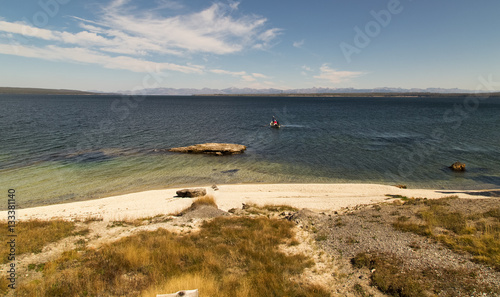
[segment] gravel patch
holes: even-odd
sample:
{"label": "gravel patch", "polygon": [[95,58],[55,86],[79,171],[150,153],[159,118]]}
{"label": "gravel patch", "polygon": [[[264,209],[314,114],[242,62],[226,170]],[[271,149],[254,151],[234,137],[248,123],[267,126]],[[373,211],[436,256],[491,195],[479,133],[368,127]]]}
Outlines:
{"label": "gravel patch", "polygon": [[[458,253],[453,251],[431,238],[396,230],[392,225],[398,218],[403,217],[411,218],[424,205],[403,205],[403,203],[384,203],[375,205],[369,205],[346,208],[331,214],[320,213],[304,210],[285,216],[290,220],[295,222],[300,229],[310,232],[316,239],[316,244],[319,249],[339,260],[337,262],[338,275],[343,279],[344,286],[335,292],[340,295],[360,294],[353,287],[361,288],[359,284],[370,284],[362,281],[370,278],[372,271],[354,268],[349,262],[359,253],[378,254],[386,254],[402,260],[401,271],[429,271],[439,276],[443,270],[463,271],[464,275],[474,274],[474,280],[478,285],[493,288],[496,292],[500,292],[500,272],[490,267],[472,261],[471,255],[464,253]],[[492,198],[490,199],[453,199],[447,202],[450,210],[467,214],[480,213],[492,208],[500,208],[500,199]],[[459,288],[453,292],[434,292],[441,296],[465,296]],[[486,293],[479,296],[500,296],[495,293]],[[364,286],[364,291],[369,292],[370,288]]]}

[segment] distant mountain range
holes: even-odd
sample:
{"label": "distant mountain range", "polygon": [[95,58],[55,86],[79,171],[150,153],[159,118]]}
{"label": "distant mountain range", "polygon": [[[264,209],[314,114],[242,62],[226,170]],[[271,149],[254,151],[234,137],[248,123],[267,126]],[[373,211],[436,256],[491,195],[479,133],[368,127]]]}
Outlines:
{"label": "distant mountain range", "polygon": [[425,89],[413,88],[411,89],[395,88],[356,89],[351,88],[315,88],[297,89],[290,89],[286,90],[270,88],[266,89],[240,88],[213,89],[209,88],[198,89],[190,88],[156,88],[144,89],[137,92],[125,91],[116,92],[122,94],[135,94],[139,93],[145,95],[263,95],[267,94],[276,95],[284,94],[288,95],[301,94],[352,94],[361,93],[365,94],[370,93],[385,93],[383,94],[392,93],[436,93],[445,94],[468,93],[473,93],[473,91],[469,90],[455,88],[451,89],[437,88],[429,88]]}
{"label": "distant mountain range", "polygon": [[[338,88],[321,88],[291,89],[286,90],[270,88],[266,89],[240,88],[232,88],[218,89],[204,88],[200,89],[190,88],[153,88],[140,90],[135,92],[129,91],[119,91],[111,93],[107,92],[58,89],[24,88],[0,87],[0,94],[39,94],[62,95],[85,95],[104,94],[108,95],[117,94],[132,95],[136,94],[147,95],[161,95],[165,96],[172,95],[180,96],[203,95],[218,95],[235,96],[246,95],[261,96],[265,95],[280,96],[379,96],[396,96],[400,95],[429,96],[437,94],[445,95],[448,94],[461,94],[465,95],[473,93],[475,91],[455,88],[450,89],[440,88],[429,88],[425,89],[415,88],[410,89],[396,88],[387,88],[389,87],[370,89]],[[494,93],[495,96],[500,95],[499,91]]]}

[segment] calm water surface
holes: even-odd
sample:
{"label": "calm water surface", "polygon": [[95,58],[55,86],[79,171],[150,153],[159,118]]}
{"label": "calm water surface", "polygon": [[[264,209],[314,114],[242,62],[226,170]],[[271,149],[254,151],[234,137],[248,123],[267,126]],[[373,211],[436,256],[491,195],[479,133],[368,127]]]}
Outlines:
{"label": "calm water surface", "polygon": [[[80,96],[0,95],[0,134],[2,141],[0,148],[0,183],[6,194],[8,188],[15,188],[20,207],[107,196],[114,194],[175,186],[238,183],[336,182],[402,184],[414,187],[449,189],[483,189],[500,188],[500,98],[487,98],[479,100],[460,98],[287,98],[265,97],[147,97],[140,100],[118,96]],[[248,148],[244,154],[232,156],[186,155],[166,152],[161,149],[207,142],[244,143]],[[456,161],[467,163],[466,173],[453,173],[447,167]],[[274,114],[283,125],[282,129],[269,129],[268,124]]]}

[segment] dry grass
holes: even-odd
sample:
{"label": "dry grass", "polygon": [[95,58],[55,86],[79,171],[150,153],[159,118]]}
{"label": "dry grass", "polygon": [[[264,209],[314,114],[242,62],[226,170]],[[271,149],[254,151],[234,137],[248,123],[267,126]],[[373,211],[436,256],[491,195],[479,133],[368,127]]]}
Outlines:
{"label": "dry grass", "polygon": [[217,208],[218,207],[216,203],[215,198],[211,195],[207,195],[196,198],[191,205],[187,208],[177,213],[172,215],[177,216],[181,216],[200,207],[201,206],[212,206]]}
{"label": "dry grass", "polygon": [[392,255],[380,253],[376,254],[358,253],[351,261],[354,266],[358,268],[366,267],[374,272],[371,275],[371,283],[384,293],[393,296],[415,297],[426,296],[436,296],[439,292],[439,296],[482,296],[484,292],[488,296],[498,296],[500,292],[486,285],[477,282],[475,272],[471,271],[458,270],[438,268],[416,269],[403,268],[403,260],[399,259]]}
{"label": "dry grass", "polygon": [[169,281],[157,286],[153,286],[141,293],[141,297],[155,297],[159,293],[172,293],[184,290],[198,289],[202,296],[217,296],[219,292],[217,281],[210,276],[193,274],[187,274],[183,275],[177,276],[169,280]]}
{"label": "dry grass", "polygon": [[10,283],[7,279],[7,275],[6,273],[2,273],[0,276],[0,295],[5,295],[10,290],[8,286]]}
{"label": "dry grass", "polygon": [[298,210],[298,209],[288,205],[278,205],[270,204],[260,205],[253,203],[248,203],[244,204],[243,208],[247,213],[257,215],[266,215],[270,213],[293,212],[299,211]]}
{"label": "dry grass", "polygon": [[[75,228],[75,223],[61,220],[42,221],[40,220],[32,220],[28,221],[22,221],[17,223],[15,229],[17,235],[16,240],[16,256],[26,253],[39,253],[46,244],[57,241],[63,238],[71,235]],[[1,263],[8,263],[9,246],[5,244],[0,245]],[[7,225],[7,223],[0,223],[0,237],[5,238],[9,235]]]}
{"label": "dry grass", "polygon": [[92,222],[96,222],[103,221],[103,217],[101,216],[87,216],[87,217],[83,219],[79,219],[75,220],[78,222],[82,222],[87,224]]}
{"label": "dry grass", "polygon": [[404,204],[409,203],[416,205],[421,204],[423,207],[415,214],[415,218],[403,220],[400,216],[393,226],[400,230],[434,238],[438,240],[453,250],[460,252],[467,252],[473,255],[475,261],[490,265],[500,272],[500,208],[491,209],[487,211],[480,213],[471,214],[464,211],[457,211],[453,210],[448,207],[448,202],[456,197],[448,197],[441,199],[433,200],[415,199],[409,200]]}
{"label": "dry grass", "polygon": [[215,199],[212,195],[204,195],[206,196],[202,196],[194,200],[192,206],[196,207],[197,206],[205,205],[217,207],[217,205]]}
{"label": "dry grass", "polygon": [[298,209],[294,207],[287,205],[283,204],[279,205],[269,204],[265,204],[267,205],[262,206],[262,208],[272,212],[283,212],[285,211],[294,212],[298,211]]}
{"label": "dry grass", "polygon": [[91,296],[95,295],[116,296],[154,296],[158,293],[170,293],[185,289],[199,289],[202,296],[329,296],[328,292],[321,288],[312,284],[299,284],[291,280],[293,276],[299,275],[305,268],[313,265],[313,261],[302,255],[286,255],[279,250],[279,245],[292,240],[294,235],[292,231],[293,224],[287,221],[264,218],[233,217],[233,218],[222,217],[204,223],[198,233],[181,236],[162,229],[151,232],[144,232],[104,246],[98,250],[87,249],[83,252],[72,251],[66,253],[56,261],[45,263],[43,280],[20,286],[17,296]]}

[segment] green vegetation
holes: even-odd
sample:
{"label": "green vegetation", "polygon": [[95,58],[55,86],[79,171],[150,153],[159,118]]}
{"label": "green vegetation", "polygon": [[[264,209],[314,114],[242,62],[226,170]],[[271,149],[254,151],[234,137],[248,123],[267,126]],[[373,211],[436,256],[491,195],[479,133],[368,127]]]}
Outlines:
{"label": "green vegetation", "polygon": [[0,94],[39,94],[62,95],[97,95],[97,93],[88,92],[75,90],[55,89],[30,88],[24,88],[4,87],[0,87]]}
{"label": "green vegetation", "polygon": [[74,250],[65,253],[57,260],[46,263],[43,269],[44,279],[19,286],[18,296],[94,296],[98,295],[115,296],[154,296],[158,293],[176,292],[181,289],[199,289],[201,296],[329,296],[329,293],[317,285],[295,281],[304,269],[313,265],[313,261],[302,255],[288,255],[278,250],[281,244],[294,244],[293,223],[287,221],[260,217],[255,218],[243,217],[219,217],[202,225],[199,232],[186,235],[178,235],[163,229],[151,232],[142,232],[96,249],[85,249],[82,253]]}
{"label": "green vegetation", "polygon": [[405,200],[409,199],[408,197],[400,195],[395,195],[387,194],[384,196],[390,197],[388,198],[399,199]]}
{"label": "green vegetation", "polygon": [[246,203],[243,207],[243,208],[247,213],[257,215],[266,215],[270,213],[270,212],[277,213],[286,212],[284,211],[290,212],[294,212],[298,211],[298,209],[290,206],[288,205],[279,205],[269,204],[263,205],[263,206],[252,203]]}
{"label": "green vegetation", "polygon": [[373,296],[373,295],[366,293],[363,287],[358,283],[356,283],[353,287],[355,293],[356,291],[357,296],[366,297]]}
{"label": "green vegetation", "polygon": [[32,271],[33,270],[39,272],[43,271],[44,267],[45,267],[45,263],[37,264],[36,264],[30,263],[32,264],[28,264],[28,271]]}
{"label": "green vegetation", "polygon": [[358,253],[351,261],[354,267],[359,268],[367,268],[373,271],[371,278],[371,283],[384,293],[393,296],[409,297],[434,296],[439,293],[439,296],[457,296],[457,292],[461,292],[461,295],[474,296],[480,296],[484,293],[490,296],[496,296],[500,291],[496,291],[488,286],[477,282],[475,272],[471,271],[458,270],[438,268],[416,269],[403,268],[403,261],[390,254],[376,254]]}
{"label": "green vegetation", "polygon": [[[54,242],[71,235],[75,228],[75,223],[61,220],[42,221],[40,220],[32,220],[28,221],[21,221],[17,223],[15,230],[18,235],[16,238],[16,256],[26,253],[40,253],[43,247],[49,243]],[[0,247],[0,253],[2,256],[0,263],[8,263],[9,246],[3,243]],[[8,238],[8,227],[6,222],[2,222],[0,225],[0,238]]]}
{"label": "green vegetation", "polygon": [[420,199],[410,199],[404,203],[423,206],[416,212],[412,218],[407,218],[399,217],[393,226],[400,230],[434,238],[453,250],[459,252],[466,252],[470,253],[475,261],[490,265],[500,272],[500,208],[496,208],[480,213],[472,214],[453,210],[448,207],[448,201],[457,198],[452,196],[446,198],[434,200]]}

